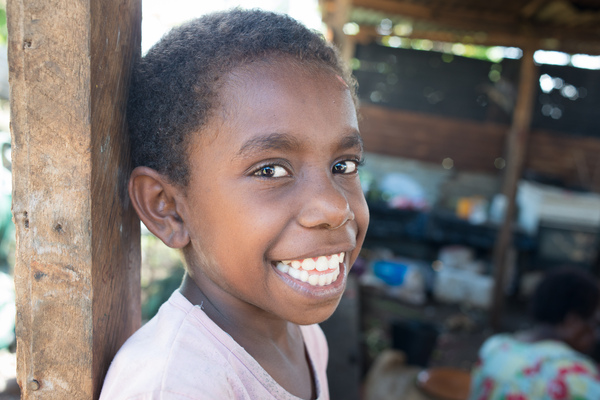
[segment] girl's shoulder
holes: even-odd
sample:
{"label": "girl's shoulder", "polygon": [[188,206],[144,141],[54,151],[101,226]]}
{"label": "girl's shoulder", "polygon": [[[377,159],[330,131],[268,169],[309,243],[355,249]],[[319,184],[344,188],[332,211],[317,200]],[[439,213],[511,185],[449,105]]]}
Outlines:
{"label": "girl's shoulder", "polygon": [[513,335],[505,333],[500,333],[502,334],[497,334],[490,337],[485,341],[481,347],[480,352],[480,356],[490,355],[494,353],[499,352],[505,353],[517,349],[522,350],[522,346],[523,347],[527,345],[522,342],[518,341]]}
{"label": "girl's shoulder", "polygon": [[504,354],[513,352],[517,352],[521,354],[537,354],[546,355],[550,357],[554,355],[558,357],[567,357],[579,354],[573,350],[563,342],[555,340],[545,340],[534,342],[530,342],[519,339],[515,335],[506,333],[494,335],[487,339],[482,346],[480,352],[482,355],[487,354],[500,353]]}
{"label": "girl's shoulder", "polygon": [[206,322],[202,317],[203,312],[185,300],[179,292],[175,292],[171,297],[160,309],[157,315],[130,337],[120,349],[112,362],[104,382],[101,399],[124,399],[144,393],[160,393],[165,392],[185,394],[186,390],[195,394],[203,385],[202,381],[207,381],[207,387],[218,388],[221,381],[227,388],[231,373],[228,358],[232,349],[226,349],[211,330],[212,326],[205,327]]}

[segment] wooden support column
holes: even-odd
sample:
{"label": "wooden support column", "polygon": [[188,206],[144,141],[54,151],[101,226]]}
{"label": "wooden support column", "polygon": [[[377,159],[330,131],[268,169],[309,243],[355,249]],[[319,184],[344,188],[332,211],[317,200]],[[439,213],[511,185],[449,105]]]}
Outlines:
{"label": "wooden support column", "polygon": [[507,139],[507,163],[502,190],[507,202],[505,216],[496,240],[493,254],[494,280],[495,278],[491,316],[491,325],[496,330],[501,329],[501,323],[504,306],[505,291],[507,270],[507,256],[512,244],[513,234],[513,225],[516,208],[516,195],[518,184],[522,174],[529,136],[535,95],[538,82],[538,69],[534,62],[533,57],[535,47],[524,48],[521,62],[518,95],[513,114],[513,121]]}
{"label": "wooden support column", "polygon": [[7,6],[9,41],[9,59],[13,176],[13,213],[17,239],[15,277],[17,312],[17,378],[22,390],[22,399],[64,400],[68,399],[89,400],[98,398],[104,376],[113,356],[124,340],[140,326],[139,237],[139,222],[129,202],[126,188],[130,167],[128,142],[126,136],[125,107],[132,60],[139,55],[141,34],[141,0],[9,0]]}
{"label": "wooden support column", "polygon": [[[349,19],[351,10],[352,0],[334,0],[333,2],[327,3],[321,0],[322,14],[322,20],[327,25],[331,32],[331,37],[330,39],[340,51],[342,59],[347,63],[351,60],[354,55],[356,45],[355,41],[344,33],[343,28]],[[331,9],[327,9],[328,5]]]}

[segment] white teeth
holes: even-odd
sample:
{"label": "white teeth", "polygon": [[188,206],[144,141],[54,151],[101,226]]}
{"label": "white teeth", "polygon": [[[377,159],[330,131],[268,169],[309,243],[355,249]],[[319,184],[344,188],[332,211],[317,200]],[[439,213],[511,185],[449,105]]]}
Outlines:
{"label": "white teeth", "polygon": [[319,283],[318,281],[319,286],[324,286],[326,281],[326,274],[322,275],[320,275],[319,278]]}
{"label": "white teeth", "polygon": [[300,279],[301,272],[299,270],[292,268],[290,268],[288,272],[289,275],[296,279]]}
{"label": "white teeth", "polygon": [[287,273],[289,269],[289,266],[281,262],[277,264],[277,269],[281,271],[282,272]]}
{"label": "white teeth", "polygon": [[[336,254],[329,256],[319,256],[316,261],[312,258],[308,258],[303,260],[282,260],[277,263],[276,268],[280,271],[287,274],[293,278],[309,284],[313,286],[326,286],[337,280],[340,273],[340,263],[343,263],[345,253]],[[329,273],[318,273],[317,271],[321,272],[331,270]]]}
{"label": "white teeth", "polygon": [[309,278],[309,273],[306,271],[301,271],[300,278],[301,281],[303,282],[307,282]]}
{"label": "white teeth", "polygon": [[[318,274],[314,273],[310,275],[308,271],[301,270],[297,270],[293,268],[288,268],[287,274],[294,278],[303,282],[307,282],[313,286],[324,286],[328,285],[337,280],[337,278],[339,275],[339,270],[330,273],[324,274]],[[277,267],[280,271],[284,272],[282,267],[285,267],[285,264],[279,263]]]}
{"label": "white teeth", "polygon": [[329,261],[329,268],[332,269],[337,269],[339,266],[339,256],[336,254],[332,256],[331,257]]}
{"label": "white teeth", "polygon": [[316,264],[314,260],[312,258],[308,258],[302,261],[302,268],[305,270],[309,271],[315,269]]}
{"label": "white teeth", "polygon": [[322,256],[320,257],[318,257],[315,267],[316,267],[317,271],[324,271],[328,269],[329,269],[329,263],[326,257]]}

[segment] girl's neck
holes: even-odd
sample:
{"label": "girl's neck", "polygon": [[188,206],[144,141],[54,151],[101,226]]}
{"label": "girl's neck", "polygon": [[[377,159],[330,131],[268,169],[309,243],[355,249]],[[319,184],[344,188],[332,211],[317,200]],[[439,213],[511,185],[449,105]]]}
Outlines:
{"label": "girl's neck", "polygon": [[224,331],[230,335],[244,350],[254,358],[270,376],[289,392],[301,398],[316,398],[316,387],[304,343],[303,335],[298,325],[275,317],[266,312],[246,303],[237,302],[233,305],[228,297],[209,292],[199,287],[187,273],[179,290],[192,304],[200,306],[209,318]]}
{"label": "girl's neck", "polygon": [[235,304],[231,304],[231,300],[216,293],[210,293],[209,290],[200,288],[192,278],[186,272],[180,289],[181,293],[193,304],[201,307],[211,320],[231,336],[242,346],[248,341],[256,345],[262,342],[267,343],[278,343],[285,345],[289,337],[290,324],[297,329],[296,325],[275,317],[256,307],[234,300]]}

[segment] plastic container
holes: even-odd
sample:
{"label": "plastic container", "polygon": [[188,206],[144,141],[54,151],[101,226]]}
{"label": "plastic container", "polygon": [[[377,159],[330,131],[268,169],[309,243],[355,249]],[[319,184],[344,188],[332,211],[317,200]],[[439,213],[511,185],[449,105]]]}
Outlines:
{"label": "plastic container", "polygon": [[373,271],[374,275],[383,280],[387,284],[391,286],[398,286],[403,284],[409,270],[409,265],[403,263],[391,261],[383,261],[376,261],[373,265]]}

